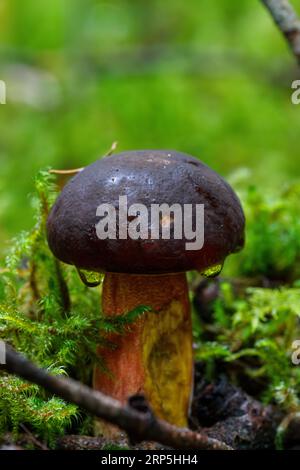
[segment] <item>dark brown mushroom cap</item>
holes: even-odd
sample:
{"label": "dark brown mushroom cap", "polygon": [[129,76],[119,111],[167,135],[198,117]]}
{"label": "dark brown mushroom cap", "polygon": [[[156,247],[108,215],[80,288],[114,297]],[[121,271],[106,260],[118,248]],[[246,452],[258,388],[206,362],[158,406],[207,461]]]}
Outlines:
{"label": "dark brown mushroom cap", "polygon": [[[227,255],[240,249],[244,242],[244,215],[239,200],[229,185],[216,173],[196,158],[179,152],[164,150],[146,150],[126,152],[103,158],[88,166],[68,182],[57,199],[50,213],[47,224],[48,243],[55,256],[62,261],[90,271],[147,274],[173,273],[191,270],[203,271],[212,266],[222,264]],[[95,227],[99,220],[96,211],[99,204],[108,203],[118,208],[120,196],[127,195],[128,205],[140,203],[149,208],[151,204],[194,204],[204,204],[204,244],[201,250],[186,250],[186,239],[155,240],[133,239],[120,240],[109,239],[101,240],[97,236]]]}

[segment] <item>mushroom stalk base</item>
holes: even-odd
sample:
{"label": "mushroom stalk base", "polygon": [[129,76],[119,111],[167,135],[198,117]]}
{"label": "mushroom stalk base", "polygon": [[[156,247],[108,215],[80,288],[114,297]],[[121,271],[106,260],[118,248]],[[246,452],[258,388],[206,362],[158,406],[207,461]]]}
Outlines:
{"label": "mushroom stalk base", "polygon": [[[141,393],[145,395],[156,416],[178,426],[186,426],[187,422],[193,382],[193,366],[191,321],[186,274],[158,275],[145,276],[109,273],[105,275],[102,297],[102,306],[103,314],[108,317],[125,314],[140,305],[151,307],[151,311],[144,314],[128,327],[124,334],[111,334],[106,338],[116,345],[114,349],[99,347],[99,353],[104,360],[110,375],[96,367],[94,373],[94,388],[126,404],[129,396]],[[97,426],[97,431],[107,436],[113,434],[113,428],[100,422]]]}

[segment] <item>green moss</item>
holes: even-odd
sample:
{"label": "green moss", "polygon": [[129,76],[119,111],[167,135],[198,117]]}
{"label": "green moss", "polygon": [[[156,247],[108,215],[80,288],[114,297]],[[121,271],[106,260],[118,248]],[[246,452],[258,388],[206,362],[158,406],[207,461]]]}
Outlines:
{"label": "green moss", "polygon": [[[294,340],[300,338],[300,289],[296,287],[283,287],[274,289],[260,288],[247,288],[243,296],[233,296],[233,301],[228,304],[225,294],[230,288],[229,284],[225,282],[221,284],[221,296],[214,304],[214,324],[209,326],[210,340],[204,342],[198,339],[196,358],[204,362],[207,368],[207,374],[211,377],[211,373],[222,363],[232,380],[239,384],[244,382],[247,375],[254,387],[257,382],[258,397],[268,403],[272,402],[278,404],[287,411],[293,411],[300,407],[300,368],[292,364],[292,344]],[[208,327],[202,324],[204,339]]]}
{"label": "green moss", "polygon": [[[237,277],[236,281],[224,280],[220,283],[220,293],[213,307],[213,321],[206,325],[194,310],[194,333],[196,344],[196,358],[204,363],[208,377],[212,379],[221,367],[231,380],[243,386],[246,376],[257,388],[257,397],[267,402],[275,402],[288,412],[298,410],[300,402],[300,368],[292,364],[292,342],[300,337],[300,321],[299,253],[300,227],[297,216],[298,185],[274,197],[260,194],[254,187],[241,192],[247,216],[247,242],[245,250],[235,257],[235,261],[229,267]],[[3,338],[36,363],[55,374],[67,374],[90,385],[93,365],[97,362],[105,373],[105,365],[96,354],[96,347],[101,342],[108,347],[112,346],[104,339],[108,332],[122,333],[141,315],[149,309],[145,306],[139,306],[133,311],[112,320],[103,319],[100,310],[100,288],[88,289],[81,281],[74,267],[60,264],[53,256],[48,248],[45,236],[45,224],[49,208],[55,199],[57,193],[53,178],[48,171],[42,171],[36,178],[36,193],[34,200],[36,223],[31,232],[24,232],[14,239],[4,267],[0,272],[0,333]],[[54,447],[57,436],[68,432],[88,434],[92,432],[92,418],[75,407],[47,394],[38,387],[3,373],[0,376],[0,433],[12,432],[16,435],[20,429],[20,424],[24,424],[49,445]],[[236,282],[243,284],[261,286],[236,289]],[[276,287],[261,287],[263,282]],[[195,275],[190,277],[194,284],[196,279]]]}
{"label": "green moss", "polygon": [[[96,353],[96,347],[102,342],[108,345],[104,337],[107,332],[121,333],[142,314],[148,310],[146,306],[141,306],[113,320],[106,320],[100,315],[100,289],[89,289],[83,284],[74,268],[60,263],[54,258],[47,245],[45,234],[45,224],[49,208],[52,204],[57,193],[53,178],[47,170],[39,173],[36,179],[36,193],[34,197],[36,224],[30,232],[22,232],[19,237],[14,239],[4,267],[0,272],[0,333],[2,337],[29,358],[54,374],[68,374],[90,386],[93,366],[96,362],[106,372],[105,365]],[[92,433],[92,423],[89,417],[75,407],[57,398],[49,396],[39,387],[28,384],[17,378],[0,374],[0,432],[12,431],[16,434],[21,423],[29,425],[35,433],[50,444],[54,446],[55,438],[71,429],[76,432]]]}
{"label": "green moss", "polygon": [[281,283],[290,283],[300,277],[300,222],[299,213],[300,183],[267,191],[254,186],[245,187],[245,181],[240,191],[240,195],[245,212],[247,225],[245,250],[231,260],[235,268],[233,272],[235,275],[255,277],[264,276],[271,280],[275,280]]}
{"label": "green moss", "polygon": [[243,387],[250,384],[249,392],[267,403],[276,403],[283,409],[290,412],[300,409],[300,367],[293,364],[292,359],[293,350],[292,342],[300,338],[300,230],[299,207],[300,183],[282,187],[278,190],[268,191],[248,185],[249,173],[241,171],[231,178],[237,188],[246,214],[246,247],[238,254],[229,258],[222,275],[225,276],[219,286],[220,292],[213,306],[213,319],[208,323],[201,321],[195,336],[198,345],[196,358],[204,362],[208,378],[213,378],[217,371],[223,370],[232,380]]}

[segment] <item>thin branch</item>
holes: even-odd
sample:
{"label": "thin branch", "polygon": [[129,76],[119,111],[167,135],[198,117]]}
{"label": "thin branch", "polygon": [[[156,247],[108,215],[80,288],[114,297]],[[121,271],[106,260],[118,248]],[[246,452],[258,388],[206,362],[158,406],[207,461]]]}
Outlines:
{"label": "thin branch", "polygon": [[47,446],[42,443],[37,439],[36,438],[29,430],[24,424],[21,424],[20,426],[23,430],[27,436],[28,438],[34,445],[42,450],[49,450]]}
{"label": "thin branch", "polygon": [[[76,174],[80,172],[85,168],[83,167],[79,168],[62,170],[54,169],[50,169],[49,172],[51,174],[65,175],[69,175]],[[113,142],[110,148],[104,155],[104,157],[110,156],[113,154],[117,147],[118,143],[116,140],[115,142]]]}
{"label": "thin branch", "polygon": [[60,262],[55,258],[54,259],[55,267],[57,280],[61,296],[61,300],[64,314],[67,316],[68,312],[70,311],[71,305],[71,301],[67,284],[63,276],[63,275]]}
{"label": "thin branch", "polygon": [[293,7],[288,0],[261,0],[266,7],[269,11],[274,21],[288,42],[289,46],[297,60],[297,61],[300,66],[300,19]]}
{"label": "thin branch", "polygon": [[113,142],[110,149],[106,152],[104,156],[107,157],[107,156],[111,156],[114,152],[116,149],[118,145],[118,142],[116,141],[114,142]]}
{"label": "thin branch", "polygon": [[209,438],[206,434],[192,431],[184,428],[178,428],[154,417],[151,413],[143,413],[129,406],[123,406],[117,401],[78,382],[73,379],[50,375],[43,369],[39,368],[6,344],[6,364],[0,366],[1,368],[22,378],[38,385],[69,402],[73,403],[83,408],[90,413],[107,421],[116,425],[127,432],[130,438],[136,441],[148,440],[157,442],[176,449],[232,450],[232,448],[221,442],[213,438]]}
{"label": "thin branch", "polygon": [[80,172],[85,168],[83,167],[79,168],[73,169],[62,170],[54,169],[49,169],[49,173],[52,174],[65,175],[69,175],[76,174]]}

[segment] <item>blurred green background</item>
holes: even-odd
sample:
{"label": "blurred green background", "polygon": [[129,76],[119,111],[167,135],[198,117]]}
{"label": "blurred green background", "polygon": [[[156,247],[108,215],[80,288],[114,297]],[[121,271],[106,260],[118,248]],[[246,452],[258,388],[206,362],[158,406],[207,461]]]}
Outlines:
{"label": "blurred green background", "polygon": [[20,230],[31,228],[33,212],[28,194],[33,192],[34,176],[39,169],[46,166],[63,169],[86,165],[107,151],[115,140],[119,141],[118,150],[145,148],[171,148],[194,154],[226,177],[232,173],[243,174],[247,184],[276,189],[300,176],[298,145],[300,130],[300,106],[291,105],[291,82],[300,77],[293,60],[282,37],[259,0],[188,0],[108,0],[54,0],[50,2],[34,0],[0,0],[0,79],[7,83],[7,105],[0,105],[0,254],[6,250],[8,239]]}

